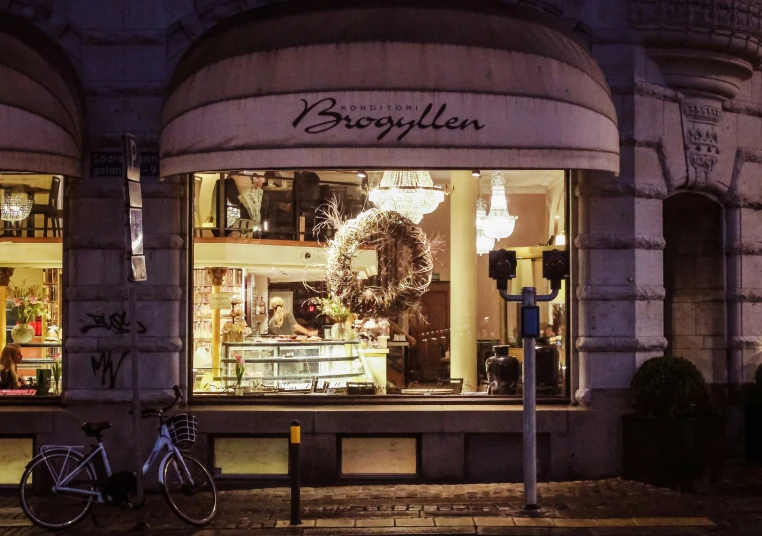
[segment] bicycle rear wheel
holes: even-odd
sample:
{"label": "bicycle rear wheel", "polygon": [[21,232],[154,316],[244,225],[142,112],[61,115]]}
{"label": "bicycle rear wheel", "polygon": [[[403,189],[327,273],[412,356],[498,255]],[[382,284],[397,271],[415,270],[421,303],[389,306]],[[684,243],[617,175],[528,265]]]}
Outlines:
{"label": "bicycle rear wheel", "polygon": [[172,454],[167,461],[163,471],[164,493],[168,503],[174,512],[187,523],[197,526],[205,526],[215,517],[217,508],[217,493],[214,481],[207,469],[195,458],[185,455],[179,460],[177,454]]}
{"label": "bicycle rear wheel", "polygon": [[[32,522],[40,527],[52,530],[61,530],[73,526],[84,518],[92,506],[94,496],[79,495],[74,492],[60,492],[52,490],[57,481],[71,472],[83,461],[83,456],[75,452],[58,451],[40,455],[33,460],[26,469],[21,478],[19,490],[20,503],[23,511]],[[67,487],[79,490],[95,491],[95,474],[92,467],[88,465],[76,473]]]}

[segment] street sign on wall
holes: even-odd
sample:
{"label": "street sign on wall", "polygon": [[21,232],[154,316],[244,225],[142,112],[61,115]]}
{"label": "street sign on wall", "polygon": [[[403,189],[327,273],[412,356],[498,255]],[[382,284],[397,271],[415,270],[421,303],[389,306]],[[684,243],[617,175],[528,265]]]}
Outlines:
{"label": "street sign on wall", "polygon": [[[142,210],[142,193],[140,187],[140,183],[142,172],[142,162],[140,152],[134,136],[126,133],[124,151],[123,156],[119,165],[125,179],[126,215],[129,230],[130,252],[130,273],[132,281],[143,281],[147,280],[146,264],[143,247],[143,240],[144,236]],[[115,160],[108,158],[101,158],[107,166],[111,166]],[[91,154],[91,162],[98,157],[98,153]],[[95,168],[110,172],[111,167]],[[107,175],[95,175],[91,166],[91,176],[109,176]]]}
{"label": "street sign on wall", "polygon": [[[106,177],[120,178],[124,176],[125,172],[123,168],[123,153],[119,151],[92,151],[90,154],[90,176],[94,178],[97,177]],[[159,152],[155,150],[140,150],[138,147],[138,155],[140,166],[140,177],[145,178],[160,178]]]}

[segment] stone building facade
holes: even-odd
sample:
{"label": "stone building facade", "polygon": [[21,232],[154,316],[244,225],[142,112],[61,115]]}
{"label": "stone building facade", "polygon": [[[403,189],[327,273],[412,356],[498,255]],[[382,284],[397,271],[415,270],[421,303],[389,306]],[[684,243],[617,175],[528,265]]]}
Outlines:
{"label": "stone building facade", "polygon": [[[611,94],[588,106],[605,117],[607,98],[613,103],[619,138],[605,141],[619,147],[618,168],[569,161],[574,185],[574,348],[571,397],[566,404],[540,408],[538,418],[551,478],[611,476],[620,470],[620,416],[627,411],[627,387],[639,364],[668,350],[693,360],[727,407],[729,437],[738,445],[741,433],[738,390],[762,360],[762,187],[762,76],[757,69],[762,56],[762,2],[751,0],[507,0],[503,3],[547,22],[549,35],[535,35],[537,48],[566,32],[589,47],[591,80],[601,71]],[[157,151],[173,169],[143,183],[149,281],[139,286],[137,317],[146,330],[140,337],[141,365],[151,372],[140,379],[145,402],[165,400],[172,384],[188,385],[188,184],[177,152],[194,145],[180,135],[168,140],[167,128],[175,116],[209,104],[182,83],[208,65],[203,47],[217,26],[256,18],[255,11],[293,3],[256,0],[8,0],[0,4],[9,40],[45,42],[36,50],[49,63],[26,73],[51,88],[69,114],[62,127],[78,144],[52,150],[67,167],[57,172],[71,176],[66,194],[64,406],[27,407],[17,404],[1,408],[18,433],[34,435],[39,443],[77,439],[79,422],[106,414],[126,421],[123,405],[131,396],[129,375],[123,372],[110,387],[91,367],[93,354],[116,360],[129,350],[129,339],[111,324],[86,330],[92,316],[108,318],[126,311],[128,265],[125,261],[122,182],[91,176],[91,153],[121,148],[123,133],[134,133],[143,151]],[[463,406],[386,404],[335,411],[332,406],[247,408],[246,419],[222,406],[190,404],[208,433],[276,433],[297,416],[306,424],[308,478],[315,482],[335,479],[336,437],[342,433],[421,434],[421,476],[429,480],[468,479],[466,465],[468,434],[492,434],[520,454],[521,407],[490,404]],[[0,152],[0,168],[35,170],[34,165],[8,151]],[[9,84],[0,96],[4,108],[25,107],[17,98],[23,86]],[[563,149],[573,147],[573,126],[546,167],[563,166]],[[442,26],[441,42],[458,44],[458,30]],[[526,135],[541,138],[546,124],[531,126]],[[51,139],[38,139],[30,152],[40,154]],[[68,58],[65,67],[45,50]],[[112,439],[128,440],[127,426]],[[530,158],[523,167],[544,167]],[[0,63],[13,70],[5,54]],[[311,37],[320,42],[320,26]],[[131,366],[127,355],[121,370]]]}

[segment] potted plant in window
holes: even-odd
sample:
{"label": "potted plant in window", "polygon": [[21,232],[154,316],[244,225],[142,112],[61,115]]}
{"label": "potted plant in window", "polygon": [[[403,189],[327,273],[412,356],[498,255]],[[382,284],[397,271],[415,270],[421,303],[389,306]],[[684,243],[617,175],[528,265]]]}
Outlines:
{"label": "potted plant in window", "polygon": [[754,381],[749,390],[749,394],[746,405],[746,420],[745,424],[746,432],[746,458],[762,462],[762,364],[755,371]]}
{"label": "potted plant in window", "polygon": [[35,286],[25,287],[25,280],[20,286],[9,284],[10,297],[7,299],[9,307],[13,310],[17,320],[17,323],[11,331],[11,337],[15,343],[23,344],[28,343],[32,340],[35,335],[34,327],[30,325],[30,322],[34,322],[37,318],[46,316],[46,311],[44,294],[44,290],[40,287]]}
{"label": "potted plant in window", "polygon": [[679,357],[666,356],[648,359],[636,373],[631,384],[631,393],[635,414],[623,416],[623,466],[625,478],[642,481],[655,485],[685,490],[693,489],[696,485],[716,476],[723,464],[725,455],[724,420],[713,412],[709,389],[699,370],[689,361]]}

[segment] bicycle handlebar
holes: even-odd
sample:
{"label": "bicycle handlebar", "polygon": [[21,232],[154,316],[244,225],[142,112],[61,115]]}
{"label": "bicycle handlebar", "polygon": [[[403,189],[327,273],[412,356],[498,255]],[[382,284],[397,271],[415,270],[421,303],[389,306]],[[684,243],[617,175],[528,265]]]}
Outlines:
{"label": "bicycle handlebar", "polygon": [[[175,396],[175,398],[170,404],[163,408],[157,409],[145,409],[141,410],[141,417],[145,418],[154,417],[159,417],[174,407],[182,398],[182,393],[178,385],[174,385],[173,389]],[[130,410],[129,414],[133,414],[133,410]]]}

